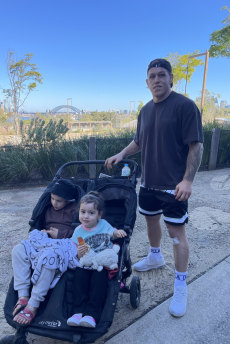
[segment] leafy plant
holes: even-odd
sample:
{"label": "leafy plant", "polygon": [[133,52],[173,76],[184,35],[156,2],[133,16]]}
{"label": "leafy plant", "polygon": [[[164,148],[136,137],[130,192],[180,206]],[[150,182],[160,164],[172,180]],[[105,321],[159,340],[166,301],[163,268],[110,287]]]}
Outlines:
{"label": "leafy plant", "polygon": [[219,30],[214,31],[210,36],[210,40],[212,43],[209,50],[211,58],[212,57],[230,57],[230,10],[227,6],[223,6],[225,7],[221,8],[227,10],[229,14],[227,18],[222,21],[226,26]]}
{"label": "leafy plant", "polygon": [[22,138],[22,142],[25,144],[39,144],[39,145],[47,143],[55,142],[63,139],[64,135],[68,132],[69,128],[68,130],[67,124],[63,123],[63,118],[58,121],[51,120],[47,123],[42,119],[37,118],[31,120],[29,127],[25,127],[24,122],[20,120],[20,131]]}

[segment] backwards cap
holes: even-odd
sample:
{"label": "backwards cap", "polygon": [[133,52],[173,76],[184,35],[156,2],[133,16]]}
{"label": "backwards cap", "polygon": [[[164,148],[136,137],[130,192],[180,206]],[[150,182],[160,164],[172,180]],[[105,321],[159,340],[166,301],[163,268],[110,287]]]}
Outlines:
{"label": "backwards cap", "polygon": [[170,73],[172,73],[172,68],[170,62],[165,59],[160,58],[156,58],[158,59],[155,59],[149,63],[147,71],[148,74],[149,69],[153,68],[154,67],[160,67],[164,68]]}

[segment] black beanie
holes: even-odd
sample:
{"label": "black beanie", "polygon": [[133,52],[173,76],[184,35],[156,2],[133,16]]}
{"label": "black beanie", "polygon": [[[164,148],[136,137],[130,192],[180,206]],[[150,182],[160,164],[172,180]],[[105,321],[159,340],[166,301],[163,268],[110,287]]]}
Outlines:
{"label": "black beanie", "polygon": [[61,179],[56,182],[55,183],[51,189],[51,193],[63,198],[64,200],[69,201],[73,201],[78,200],[79,196],[78,190],[77,189],[73,183],[66,179]]}

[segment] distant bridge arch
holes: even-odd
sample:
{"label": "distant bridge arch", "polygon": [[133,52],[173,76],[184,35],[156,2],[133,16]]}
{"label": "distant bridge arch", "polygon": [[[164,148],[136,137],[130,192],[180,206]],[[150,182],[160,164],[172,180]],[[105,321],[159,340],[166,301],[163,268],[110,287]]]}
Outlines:
{"label": "distant bridge arch", "polygon": [[65,105],[62,105],[58,106],[52,109],[51,112],[52,113],[54,114],[60,111],[61,110],[65,109],[66,110],[61,112],[66,112],[72,110],[72,112],[80,114],[81,110],[75,107],[76,106],[68,105],[69,106]]}

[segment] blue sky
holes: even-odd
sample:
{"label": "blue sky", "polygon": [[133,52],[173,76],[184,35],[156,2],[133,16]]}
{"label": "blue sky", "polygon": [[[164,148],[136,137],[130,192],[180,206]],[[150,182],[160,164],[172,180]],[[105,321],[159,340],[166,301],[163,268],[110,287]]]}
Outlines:
{"label": "blue sky", "polygon": [[[221,10],[222,6],[230,6],[230,0],[197,0],[189,1],[179,0],[175,1],[169,0],[162,1],[148,0],[26,0],[15,1],[8,0],[1,3],[0,36],[0,88],[9,88],[6,66],[7,55],[8,51],[14,51],[17,57],[21,58],[27,53],[34,53],[33,61],[43,77],[43,82],[29,97],[23,107],[25,111],[44,111],[63,104],[67,104],[67,98],[72,98],[72,104],[80,109],[93,110],[129,109],[130,101],[134,101],[132,108],[138,106],[140,100],[146,102],[151,99],[151,95],[145,84],[147,64],[156,57],[165,57],[172,53],[177,53],[181,55],[199,50],[203,54],[210,46],[209,38],[212,32],[223,27],[222,21],[228,14],[226,10]],[[230,58],[209,58],[206,88],[211,92],[221,94],[221,99],[226,100],[230,104]],[[187,88],[188,95],[193,99],[199,96],[202,88],[204,65],[196,70]],[[0,101],[4,100],[0,91]]]}

